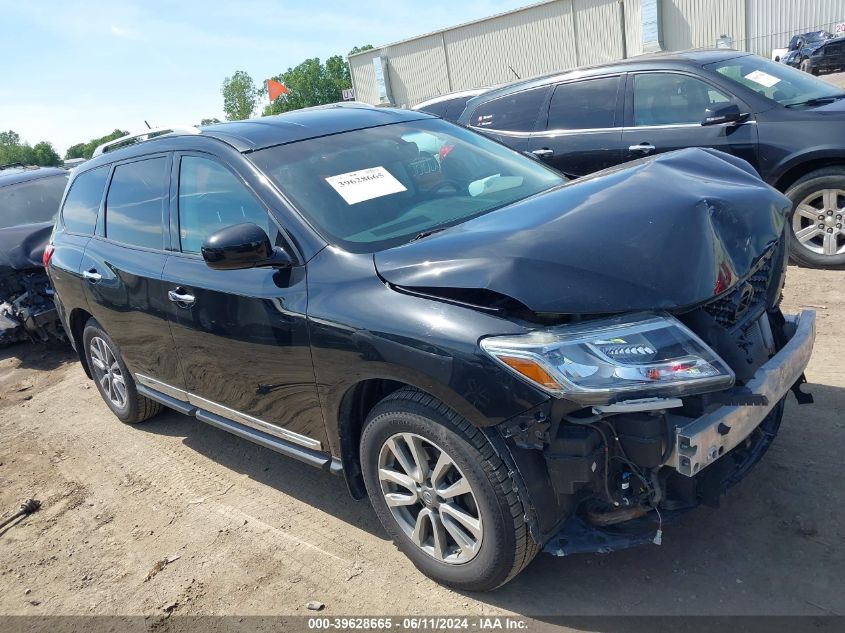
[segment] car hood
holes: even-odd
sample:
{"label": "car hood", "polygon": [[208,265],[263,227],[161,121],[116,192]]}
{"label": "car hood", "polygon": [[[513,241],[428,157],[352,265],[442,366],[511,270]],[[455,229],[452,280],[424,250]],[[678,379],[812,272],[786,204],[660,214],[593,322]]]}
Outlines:
{"label": "car hood", "polygon": [[0,229],[0,271],[5,269],[24,270],[43,267],[42,258],[45,247],[50,237],[53,226],[52,222],[21,225]]}
{"label": "car hood", "polygon": [[589,176],[471,220],[421,240],[374,254],[378,275],[395,286],[460,301],[464,290],[466,296],[500,296],[517,301],[535,313],[597,314],[660,309],[672,310],[700,304],[747,276],[755,262],[780,238],[790,203],[785,197],[761,181],[747,162],[714,150],[686,149],[638,161]]}

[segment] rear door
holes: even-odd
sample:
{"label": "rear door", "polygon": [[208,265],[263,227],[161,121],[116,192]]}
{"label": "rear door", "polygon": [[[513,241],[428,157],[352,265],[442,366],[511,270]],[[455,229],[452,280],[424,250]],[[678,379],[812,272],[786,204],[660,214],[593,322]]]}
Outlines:
{"label": "rear door", "polygon": [[532,135],[529,150],[551,166],[568,175],[581,176],[618,164],[622,161],[621,141],[622,99],[624,82],[621,75],[585,79],[559,84],[555,87],[547,109],[541,117],[541,130]]}
{"label": "rear door", "polygon": [[266,268],[227,271],[211,270],[201,257],[201,244],[208,235],[225,227],[250,221],[266,231],[272,242],[291,251],[270,213],[234,167],[206,153],[180,153],[175,156],[173,171],[174,195],[171,228],[173,251],[164,268],[162,297],[171,294],[167,308],[191,403],[208,411],[317,451],[327,446],[318,400],[306,320],[307,297],[305,265],[285,270]]}
{"label": "rear door", "polygon": [[137,381],[176,397],[184,390],[184,380],[175,354],[167,316],[170,307],[161,277],[167,255],[169,233],[165,230],[168,214],[171,155],[166,153],[141,157],[118,163],[113,166],[103,209],[98,220],[96,232],[85,249],[81,270],[92,314],[118,346],[128,367]]}
{"label": "rear door", "polygon": [[659,153],[690,147],[709,147],[739,156],[758,168],[756,122],[751,118],[740,124],[701,125],[706,109],[712,106],[733,102],[744,112],[750,112],[750,108],[732,95],[700,78],[686,73],[661,71],[628,74],[625,122],[622,138],[623,157],[625,161]]}

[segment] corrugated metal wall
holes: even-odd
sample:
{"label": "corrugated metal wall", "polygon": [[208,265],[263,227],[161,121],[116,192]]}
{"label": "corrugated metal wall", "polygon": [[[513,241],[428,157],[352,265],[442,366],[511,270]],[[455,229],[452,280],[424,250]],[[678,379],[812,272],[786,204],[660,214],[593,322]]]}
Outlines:
{"label": "corrugated metal wall", "polygon": [[699,47],[712,47],[716,45],[716,40],[723,34],[731,36],[735,42],[745,36],[745,13],[743,0],[663,0],[662,5],[663,31],[663,45],[666,50],[682,50]]}
{"label": "corrugated metal wall", "polygon": [[785,46],[793,34],[822,29],[832,32],[835,24],[845,21],[845,0],[746,0],[749,30],[748,41],[741,44],[741,48],[767,57],[772,49]]}
{"label": "corrugated metal wall", "polygon": [[[395,104],[407,107],[432,97],[458,90],[493,85],[521,78],[620,59],[642,53],[640,16],[641,0],[620,0],[624,10],[624,32],[619,0],[552,0],[515,11],[388,46],[349,58],[357,99],[371,103],[378,103],[372,60],[379,55],[389,60],[387,77]],[[746,50],[768,57],[773,48],[784,46],[793,34],[820,28],[832,30],[835,23],[845,20],[845,0],[661,0],[663,49],[672,50],[714,46],[721,34],[733,38],[735,48]]]}
{"label": "corrugated metal wall", "polygon": [[[444,32],[451,73],[453,91],[513,81],[517,75],[523,78],[577,65],[574,43],[571,0],[562,0],[536,6],[481,22],[473,23]],[[418,95],[418,101],[438,94],[430,93],[424,96]]]}

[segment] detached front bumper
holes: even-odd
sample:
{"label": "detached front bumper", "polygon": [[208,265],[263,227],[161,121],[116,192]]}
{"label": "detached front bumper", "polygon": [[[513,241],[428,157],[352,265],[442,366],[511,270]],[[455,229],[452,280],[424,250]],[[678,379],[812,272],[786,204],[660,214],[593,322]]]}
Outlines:
{"label": "detached front bumper", "polygon": [[815,339],[815,311],[806,310],[795,316],[786,317],[786,334],[791,335],[785,346],[756,372],[752,380],[746,384],[746,390],[755,396],[763,396],[765,404],[747,406],[724,406],[691,422],[677,416],[675,447],[667,464],[683,475],[694,476],[744,441],[762,422],[771,411],[801,377],[810,359]]}

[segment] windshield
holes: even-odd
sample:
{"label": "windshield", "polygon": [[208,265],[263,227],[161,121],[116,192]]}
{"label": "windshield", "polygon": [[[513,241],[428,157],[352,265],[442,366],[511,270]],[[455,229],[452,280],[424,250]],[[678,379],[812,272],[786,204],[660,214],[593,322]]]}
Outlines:
{"label": "windshield", "polygon": [[839,95],[843,91],[811,75],[784,64],[750,55],[706,65],[709,70],[717,72],[729,79],[748,88],[769,99],[785,106],[801,104],[811,101]]}
{"label": "windshield", "polygon": [[423,120],[375,127],[292,143],[255,152],[250,157],[262,171],[274,181],[327,240],[353,252],[373,252],[407,242],[432,230],[454,225],[563,183],[566,179],[539,163],[471,131],[440,120]]}
{"label": "windshield", "polygon": [[57,175],[10,185],[0,188],[0,228],[5,228],[27,224],[51,221],[55,218],[67,181],[67,175]]}

